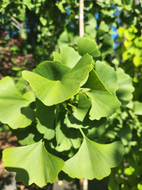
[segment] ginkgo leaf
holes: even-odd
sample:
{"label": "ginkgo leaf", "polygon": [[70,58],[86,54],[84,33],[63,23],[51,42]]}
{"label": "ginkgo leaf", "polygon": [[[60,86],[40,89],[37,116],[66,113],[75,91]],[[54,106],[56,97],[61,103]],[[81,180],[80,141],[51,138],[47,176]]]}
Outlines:
{"label": "ginkgo leaf", "polygon": [[90,98],[92,102],[92,106],[90,112],[89,111],[90,117],[91,120],[95,119],[99,120],[102,117],[106,117],[112,115],[115,111],[116,109],[120,107],[120,103],[117,98],[116,95],[112,94],[108,94],[107,92],[98,91],[94,90],[90,90],[89,92],[85,92]]}
{"label": "ginkgo leaf", "polygon": [[114,142],[110,144],[99,144],[90,140],[86,137],[85,136],[82,144],[78,152],[71,158],[65,162],[65,167],[64,165],[63,171],[73,178],[85,178],[90,180],[94,178],[101,179],[109,175],[111,171],[111,168],[116,167],[120,162],[124,153],[124,148],[121,142]]}
{"label": "ginkgo leaf", "polygon": [[45,106],[41,101],[37,99],[36,103],[37,107],[36,112],[37,120],[38,122],[36,128],[37,126],[38,131],[42,134],[44,134],[44,138],[48,140],[52,140],[50,139],[54,138],[55,134],[55,129],[53,128],[55,128],[54,124],[55,120],[55,106]]}
{"label": "ginkgo leaf", "polygon": [[63,46],[60,48],[61,53],[60,51],[60,54],[56,52],[53,52],[54,61],[59,61],[63,63],[61,64],[63,64],[69,67],[69,68],[73,68],[77,63],[81,57],[75,49],[71,47],[67,47]]}
{"label": "ginkgo leaf", "polygon": [[85,80],[88,76],[88,75],[92,68],[92,57],[86,54],[79,61],[72,69],[56,61],[50,62],[45,62],[39,65],[34,71],[34,73],[29,71],[23,71],[23,78],[29,82],[31,86],[35,91],[37,96],[45,105],[49,106],[60,103],[70,98],[78,92],[81,82]]}
{"label": "ginkgo leaf", "polygon": [[95,41],[91,39],[82,37],[78,37],[77,40],[78,51],[81,56],[82,56],[87,53],[92,56],[95,57],[99,57],[100,55],[100,53],[98,49],[97,45]]}
{"label": "ginkgo leaf", "polygon": [[13,81],[9,76],[5,77],[0,81],[0,118],[1,122],[6,123],[12,128],[14,129],[19,128],[23,128],[31,124],[32,120],[34,120],[35,116],[34,112],[29,106],[31,102],[35,101],[34,98],[34,96],[25,95],[25,97],[20,94],[20,93],[15,86]]}
{"label": "ginkgo leaf", "polygon": [[105,85],[101,80],[94,69],[89,73],[89,76],[87,82],[81,87],[84,88],[88,88],[96,90],[101,91],[107,92],[111,94],[111,92],[109,92],[109,91]]}
{"label": "ginkgo leaf", "polygon": [[[118,88],[117,81],[117,77],[115,72],[114,69],[109,66],[106,65],[99,61],[97,61],[95,66],[97,75],[91,71],[93,73],[89,76],[92,78],[93,78],[98,75],[99,78],[97,78],[96,82],[96,86],[94,80],[88,80],[90,81],[83,86],[83,87],[87,88],[87,87],[91,90],[89,91],[84,92],[90,99],[92,103],[91,109],[89,113],[90,115],[90,119],[92,120],[97,119],[97,120],[101,118],[101,117],[105,117],[109,116],[114,113],[116,109],[120,107],[120,103],[117,98],[115,93]],[[98,82],[99,80],[99,84],[97,84]]]}
{"label": "ginkgo leaf", "polygon": [[61,55],[57,52],[53,52],[53,60],[56,61],[62,62],[62,60]]}
{"label": "ginkgo leaf", "polygon": [[89,100],[85,94],[79,93],[79,101],[77,106],[73,106],[74,110],[73,112],[73,116],[80,121],[84,121],[83,120],[89,109],[91,105],[91,101]]}
{"label": "ginkgo leaf", "polygon": [[117,75],[113,68],[109,66],[104,64],[103,62],[99,61],[97,61],[95,65],[95,69],[97,74],[105,86],[111,93],[115,93],[118,88],[117,79]]}
{"label": "ginkgo leaf", "polygon": [[70,47],[66,47],[62,46],[61,49],[61,53],[60,54],[62,59],[62,63],[67,66],[71,68],[73,68],[79,60],[81,57],[78,53],[78,52],[73,49],[75,48]]}
{"label": "ginkgo leaf", "polygon": [[137,115],[142,115],[142,102],[136,101],[134,101],[133,104],[134,114]]}
{"label": "ginkgo leaf", "polygon": [[62,121],[62,118],[58,123],[55,130],[56,130],[56,141],[55,145],[53,142],[51,145],[51,147],[55,149],[56,151],[61,152],[66,151],[70,151],[71,149],[72,148],[77,149],[79,148],[81,144],[82,138],[81,134],[78,129],[71,128],[67,128],[69,127],[65,125]]}
{"label": "ginkgo leaf", "polygon": [[65,129],[63,133],[62,129],[63,130],[62,124],[59,122],[56,128],[56,135],[57,147],[56,145],[55,149],[60,152],[68,150],[71,148],[71,144],[70,139],[66,136],[67,132],[67,128],[63,128]]}
{"label": "ginkgo leaf", "polygon": [[104,37],[103,42],[101,48],[102,57],[103,56],[105,56],[112,53],[113,52],[113,48],[114,40],[109,36],[111,35],[105,34]]}
{"label": "ginkgo leaf", "polygon": [[120,67],[116,72],[118,80],[118,85],[119,87],[117,91],[116,92],[118,98],[121,102],[123,106],[127,105],[132,98],[133,97],[132,93],[134,90],[134,88],[132,84],[132,80],[129,75],[125,74],[124,72]]}
{"label": "ginkgo leaf", "polygon": [[78,129],[84,127],[82,122],[76,119],[73,115],[69,115],[69,117],[67,114],[64,120],[65,125],[69,128],[73,128]]}
{"label": "ginkgo leaf", "polygon": [[33,183],[37,184],[40,187],[44,186],[48,183],[54,183],[57,178],[58,173],[61,171],[64,165],[64,161],[56,156],[52,155],[45,149],[44,144],[44,143],[40,141],[40,142],[30,145],[21,147],[12,148],[8,148],[3,151],[3,159],[5,168],[9,171],[16,172],[16,181],[18,181],[22,182],[26,185],[30,185]]}

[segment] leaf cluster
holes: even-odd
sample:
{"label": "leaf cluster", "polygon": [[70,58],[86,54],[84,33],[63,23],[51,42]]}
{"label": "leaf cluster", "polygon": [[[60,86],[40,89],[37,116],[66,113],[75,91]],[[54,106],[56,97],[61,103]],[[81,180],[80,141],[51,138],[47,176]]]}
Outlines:
{"label": "leaf cluster", "polygon": [[[25,88],[25,92],[20,92],[10,77],[3,78],[0,82],[1,91],[0,96],[1,105],[0,110],[0,119],[3,123],[7,123],[13,131],[13,134],[17,136],[20,143],[27,146],[22,147],[5,149],[3,152],[3,158],[5,166],[8,171],[17,171],[16,180],[21,181],[27,185],[34,183],[41,187],[49,183],[54,183],[59,173],[60,179],[68,179],[58,172],[62,171],[72,178],[84,178],[91,179],[95,178],[100,179],[110,174],[110,169],[117,166],[120,162],[124,153],[123,147],[122,143],[118,141],[107,144],[101,140],[101,136],[106,132],[106,118],[113,114],[121,105],[129,102],[132,97],[133,88],[131,82],[131,78],[120,69],[116,71],[111,67],[106,65],[100,61],[95,61],[92,59],[101,55],[94,40],[79,37],[77,40],[77,51],[71,47],[62,47],[59,52],[53,52],[54,61],[46,61],[40,64],[32,71],[22,71],[23,79],[29,83],[29,87]],[[129,87],[129,91],[123,88],[121,80],[126,81]]]}

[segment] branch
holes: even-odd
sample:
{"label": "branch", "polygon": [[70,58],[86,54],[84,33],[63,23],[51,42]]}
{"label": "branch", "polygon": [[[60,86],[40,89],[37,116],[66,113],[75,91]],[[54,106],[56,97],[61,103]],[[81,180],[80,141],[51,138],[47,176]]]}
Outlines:
{"label": "branch", "polygon": [[13,25],[18,29],[20,30],[20,27],[14,22],[12,22],[12,26]]}
{"label": "branch", "polygon": [[21,23],[19,22],[12,16],[8,13],[8,14],[10,17],[16,24],[21,26]]}

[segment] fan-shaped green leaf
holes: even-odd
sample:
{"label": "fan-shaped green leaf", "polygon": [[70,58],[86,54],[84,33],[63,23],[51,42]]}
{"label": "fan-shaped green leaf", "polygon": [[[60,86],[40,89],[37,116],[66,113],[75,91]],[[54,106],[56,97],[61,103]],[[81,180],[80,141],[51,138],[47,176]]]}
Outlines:
{"label": "fan-shaped green leaf", "polygon": [[116,92],[117,88],[118,90],[117,77],[116,73],[113,68],[109,66],[104,64],[103,62],[99,61],[97,61],[95,67],[96,72],[99,77],[108,90],[112,93]]}
{"label": "fan-shaped green leaf", "polygon": [[60,54],[62,59],[62,63],[67,66],[71,68],[73,68],[79,60],[81,57],[78,53],[79,52],[75,51],[72,47],[67,47],[63,46],[62,48],[61,46],[61,53]]}
{"label": "fan-shaped green leaf", "polygon": [[122,143],[120,142],[115,142],[110,144],[106,144],[106,145],[96,143],[84,137],[84,140],[79,150],[76,154],[76,155],[66,161],[63,171],[73,178],[85,178],[90,180],[94,178],[101,179],[109,175],[111,171],[110,168],[115,167],[119,164],[121,160],[124,153],[124,149]]}
{"label": "fan-shaped green leaf", "polygon": [[30,145],[22,147],[10,148],[4,150],[3,153],[3,158],[5,167],[8,171],[12,171],[17,173],[16,176],[16,181],[18,181],[22,182],[26,185],[29,185],[33,183],[37,184],[40,187],[44,186],[48,183],[54,183],[57,178],[58,173],[61,171],[64,165],[64,161],[61,159],[48,153],[44,146],[43,142],[40,141],[40,142]]}
{"label": "fan-shaped green leaf", "polygon": [[118,107],[119,109],[120,103],[117,98],[114,94],[109,94],[106,92],[99,91],[93,90],[88,91],[90,92],[86,92],[86,93],[90,98],[92,102],[92,106],[90,112],[90,118],[91,120],[96,119],[98,120],[99,119],[102,117],[106,117],[112,115],[115,111]]}
{"label": "fan-shaped green leaf", "polygon": [[[35,115],[33,110],[29,107],[28,107],[30,103],[34,101],[34,97],[32,96],[27,96],[29,95],[22,96],[15,86],[14,83],[11,78],[7,76],[0,81],[0,119],[3,123],[6,123],[11,126],[10,127],[14,129],[19,128],[23,128],[31,124],[32,120],[34,120]],[[25,98],[26,97],[30,98],[29,99]]]}
{"label": "fan-shaped green leaf", "polygon": [[78,37],[77,42],[78,50],[79,54],[83,56],[83,55],[87,53],[92,56],[95,57],[99,57],[100,55],[100,53],[97,46],[96,42],[94,40],[82,37]]}
{"label": "fan-shaped green leaf", "polygon": [[68,46],[69,42],[69,39],[67,31],[65,30],[60,36],[58,40],[58,43],[59,47],[64,46]]}
{"label": "fan-shaped green leaf", "polygon": [[60,103],[68,99],[77,93],[79,89],[81,82],[85,80],[87,77],[89,73],[92,68],[92,57],[86,54],[79,61],[72,69],[69,68],[59,62],[55,61],[56,62],[45,62],[39,65],[34,71],[34,73],[32,72],[27,71],[23,71],[23,78],[27,80],[35,91],[37,95],[37,96],[45,105],[49,106]]}
{"label": "fan-shaped green leaf", "polygon": [[116,92],[118,98],[121,102],[123,106],[127,105],[132,98],[133,97],[132,93],[134,90],[134,88],[132,84],[132,80],[129,75],[125,74],[124,72],[120,67],[116,72],[118,80],[118,85],[119,87],[117,91]]}
{"label": "fan-shaped green leaf", "polygon": [[113,51],[113,46],[114,42],[112,38],[111,40],[111,37],[107,34],[104,35],[103,43],[101,48],[101,52],[103,56],[105,56],[112,53]]}
{"label": "fan-shaped green leaf", "polygon": [[[92,102],[92,106],[90,112],[90,118],[91,120],[96,119],[100,119],[101,117],[105,117],[109,116],[114,113],[116,109],[120,106],[120,103],[117,98],[115,94],[116,89],[118,88],[117,81],[116,73],[115,73],[114,69],[109,66],[105,65],[102,63],[98,61],[96,63],[96,72],[99,77],[101,80],[100,84],[95,86],[95,83],[91,82],[91,80],[89,80],[88,87],[90,87],[91,90],[87,92],[85,92],[91,100]],[[87,88],[87,83],[83,86]],[[98,80],[95,81],[98,82]],[[92,76],[94,77],[93,74]],[[107,92],[109,91],[110,93]]]}
{"label": "fan-shaped green leaf", "polygon": [[37,108],[36,113],[38,122],[36,128],[37,126],[38,131],[42,134],[44,134],[44,138],[48,140],[52,140],[50,139],[54,138],[55,134],[54,128],[55,128],[54,124],[55,120],[55,106],[45,106],[41,101],[37,99],[36,104],[37,104]]}
{"label": "fan-shaped green leaf", "polygon": [[142,102],[135,101],[134,104],[134,113],[137,115],[142,115]]}
{"label": "fan-shaped green leaf", "polygon": [[109,92],[109,91],[101,80],[97,74],[95,70],[91,70],[91,72],[89,74],[88,80],[87,81],[82,88],[88,88],[96,90],[101,91],[107,92],[111,94],[111,92]]}
{"label": "fan-shaped green leaf", "polygon": [[133,64],[134,62],[135,67],[140,67],[138,66],[142,65],[142,57],[137,57],[136,55],[133,59]]}
{"label": "fan-shaped green leaf", "polygon": [[91,103],[89,99],[87,98],[85,94],[79,93],[79,101],[77,106],[73,106],[74,110],[73,112],[73,116],[77,119],[81,121],[83,121],[83,120],[89,109],[91,105]]}
{"label": "fan-shaped green leaf", "polygon": [[62,46],[60,49],[61,53],[60,54],[56,52],[53,52],[54,60],[54,61],[58,61],[63,62],[61,63],[71,68],[73,68],[77,63],[81,57],[78,53],[78,52],[73,49],[72,47],[68,47]]}
{"label": "fan-shaped green leaf", "polygon": [[109,24],[108,26],[105,21],[101,21],[100,25],[99,26],[99,31],[102,32],[108,32],[109,28]]}
{"label": "fan-shaped green leaf", "polygon": [[62,129],[63,130],[63,126],[61,126],[61,122],[60,124],[59,122],[56,128],[56,135],[57,147],[56,145],[55,149],[60,152],[68,150],[71,148],[71,144],[70,139],[66,136],[67,132],[67,130],[66,132],[67,128],[64,128],[65,129],[63,133]]}
{"label": "fan-shaped green leaf", "polygon": [[53,52],[53,57],[55,62],[56,61],[62,62],[62,60],[61,55],[57,52]]}

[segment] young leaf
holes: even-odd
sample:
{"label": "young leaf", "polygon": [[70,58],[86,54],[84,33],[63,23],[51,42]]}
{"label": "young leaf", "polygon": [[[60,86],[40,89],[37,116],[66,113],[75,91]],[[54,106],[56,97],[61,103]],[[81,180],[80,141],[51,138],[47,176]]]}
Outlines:
{"label": "young leaf", "polygon": [[81,56],[82,56],[87,53],[92,56],[95,57],[99,57],[100,55],[100,53],[97,46],[96,42],[94,40],[82,37],[78,37],[77,41],[78,51]]}
{"label": "young leaf", "polygon": [[58,174],[62,169],[64,165],[64,161],[61,159],[55,156],[50,154],[45,148],[43,142],[40,141],[40,142],[30,145],[22,147],[10,148],[5,149],[3,152],[3,159],[5,167],[8,171],[16,172],[16,181],[18,181],[22,182],[26,185],[30,185],[33,183],[37,184],[40,188],[44,186],[48,183],[54,183],[56,179]]}
{"label": "young leaf", "polygon": [[45,63],[39,65],[34,71],[34,73],[32,72],[27,71],[23,71],[23,78],[29,82],[32,87],[35,91],[37,96],[45,105],[49,106],[60,103],[70,98],[78,92],[81,82],[86,79],[89,73],[92,68],[92,57],[86,54],[79,61],[72,69],[69,68],[59,62],[43,62]]}
{"label": "young leaf", "polygon": [[89,109],[91,105],[91,101],[87,98],[85,94],[79,93],[79,101],[77,106],[73,106],[74,110],[73,115],[75,118],[81,121],[83,121],[83,120]]}
{"label": "young leaf", "polygon": [[114,42],[112,38],[111,40],[111,37],[107,34],[104,35],[103,43],[101,47],[101,52],[103,56],[105,56],[112,53],[113,51],[113,46]]}
{"label": "young leaf", "polygon": [[[90,118],[91,120],[96,119],[100,119],[101,117],[105,117],[109,116],[114,113],[116,109],[120,106],[120,103],[117,98],[115,94],[115,90],[116,91],[118,87],[117,82],[117,77],[115,72],[114,69],[106,65],[99,61],[97,61],[96,64],[96,71],[97,75],[91,71],[90,78],[94,78],[98,75],[99,78],[96,78],[96,80],[91,80],[89,79],[87,83],[83,86],[86,88],[89,87],[91,90],[87,92],[85,92],[88,96],[92,102],[92,106],[90,112]],[[96,86],[95,84],[96,81]]]}
{"label": "young leaf", "polygon": [[142,115],[142,102],[136,101],[133,103],[133,105],[134,109],[133,107],[134,111],[134,114],[138,115]]}
{"label": "young leaf", "polygon": [[85,85],[81,87],[84,88],[88,88],[96,90],[101,91],[107,92],[111,94],[107,88],[101,80],[94,69],[89,73],[89,76],[87,82],[84,84]]}
{"label": "young leaf", "polygon": [[134,87],[132,85],[132,80],[129,75],[125,74],[123,70],[120,67],[116,72],[118,80],[118,85],[119,87],[117,91],[116,92],[118,98],[121,102],[123,106],[127,105],[132,98],[133,97],[132,92],[134,91]]}
{"label": "young leaf", "polygon": [[124,149],[122,143],[120,142],[115,142],[110,144],[106,144],[106,145],[96,143],[90,140],[86,137],[85,136],[82,144],[78,152],[73,157],[66,161],[63,171],[73,178],[85,178],[90,180],[94,178],[101,179],[109,175],[111,171],[110,168],[115,167],[119,164],[121,160],[124,153]]}
{"label": "young leaf", "polygon": [[99,120],[102,117],[106,117],[112,115],[115,111],[116,109],[120,107],[120,103],[117,98],[116,95],[107,93],[107,92],[98,91],[94,90],[90,90],[89,92],[85,92],[91,100],[92,101],[92,105],[89,115],[90,113],[90,118],[91,120],[95,119]]}
{"label": "young leaf", "polygon": [[50,139],[54,138],[55,134],[54,128],[55,128],[54,124],[55,120],[55,106],[45,106],[41,101],[37,99],[36,103],[37,105],[36,116],[37,114],[37,120],[38,122],[36,128],[37,126],[38,131],[42,134],[44,134],[44,138],[48,140],[52,140]]}
{"label": "young leaf", "polygon": [[68,150],[70,150],[71,146],[71,144],[70,139],[66,136],[67,132],[67,128],[64,128],[64,132],[61,130],[63,130],[62,127],[63,127],[61,123],[58,123],[57,127],[56,128],[56,135],[57,147],[56,145],[55,149],[60,152]]}
{"label": "young leaf", "polygon": [[53,60],[56,61],[62,62],[62,60],[61,55],[57,52],[53,52]]}
{"label": "young leaf", "polygon": [[61,47],[61,53],[60,54],[62,59],[62,63],[67,66],[71,68],[73,68],[79,60],[81,57],[78,53],[79,52],[75,51],[72,47],[63,47],[65,46]]}
{"label": "young leaf", "polygon": [[55,61],[59,61],[63,63],[61,64],[63,64],[69,67],[69,68],[73,68],[77,63],[81,57],[78,53],[78,52],[73,49],[72,47],[68,47],[62,46],[60,49],[61,53],[60,54],[56,52],[53,52],[54,60]]}
{"label": "young leaf", "polygon": [[34,101],[34,99],[31,95],[30,97],[29,95],[30,99],[28,99],[21,95],[19,91],[16,88],[11,78],[7,76],[0,81],[0,106],[0,119],[3,123],[7,123],[10,127],[14,129],[19,128],[23,128],[31,124],[32,120],[34,120],[35,116],[34,111],[29,107],[28,107],[30,103]]}

